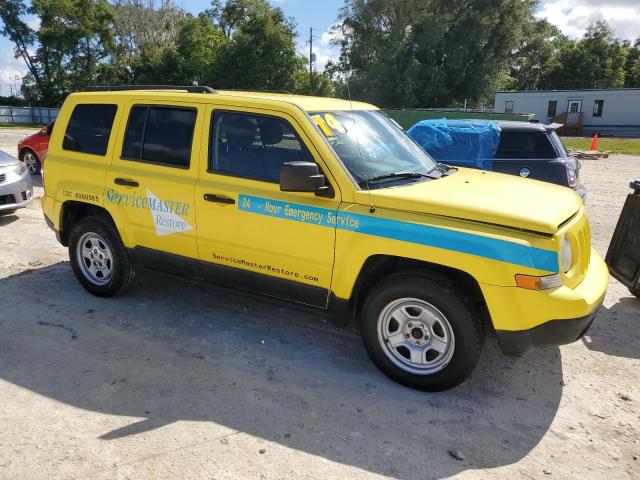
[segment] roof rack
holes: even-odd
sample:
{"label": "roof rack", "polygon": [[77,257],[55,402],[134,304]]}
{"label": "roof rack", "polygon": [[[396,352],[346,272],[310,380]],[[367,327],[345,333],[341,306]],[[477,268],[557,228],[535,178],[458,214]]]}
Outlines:
{"label": "roof rack", "polygon": [[145,90],[173,90],[186,91],[189,93],[218,93],[213,88],[206,86],[187,86],[165,85],[107,85],[105,86],[91,86],[85,87],[84,91],[91,92],[114,91]]}
{"label": "roof rack", "polygon": [[253,93],[265,93],[280,94],[284,94],[293,95],[290,91],[284,90],[251,90],[239,88],[233,88],[229,89],[225,89],[223,90],[231,91],[235,91]]}

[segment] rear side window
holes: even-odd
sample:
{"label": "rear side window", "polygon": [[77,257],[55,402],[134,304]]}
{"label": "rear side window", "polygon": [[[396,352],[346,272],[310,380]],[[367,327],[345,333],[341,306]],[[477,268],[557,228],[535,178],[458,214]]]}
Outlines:
{"label": "rear side window", "polygon": [[161,106],[134,106],[130,113],[122,153],[122,159],[146,162],[181,168],[189,168],[194,130],[197,114],[197,110],[190,108],[167,107]]}
{"label": "rear side window", "polygon": [[503,130],[501,133],[499,146],[496,154],[496,158],[503,159],[545,159],[556,158],[557,154],[554,149],[546,132],[511,132]]}
{"label": "rear side window", "polygon": [[212,123],[209,171],[262,181],[278,183],[283,163],[302,160],[314,161],[306,147],[286,120],[275,117],[235,112],[222,112],[218,111],[213,114]]}
{"label": "rear side window", "polygon": [[117,105],[99,104],[80,104],[75,107],[67,126],[63,142],[63,149],[95,155],[105,156],[117,108]]}

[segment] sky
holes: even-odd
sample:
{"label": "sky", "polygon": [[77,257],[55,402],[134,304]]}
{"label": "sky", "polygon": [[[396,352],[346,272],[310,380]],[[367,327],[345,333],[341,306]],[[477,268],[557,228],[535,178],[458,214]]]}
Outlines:
{"label": "sky", "polygon": [[[630,40],[640,37],[640,0],[543,0],[536,15],[547,20],[556,25],[571,38],[580,38],[588,25],[598,20],[607,20],[617,37]],[[314,27],[314,52],[316,56],[316,67],[322,69],[328,60],[338,56],[339,50],[330,44],[330,29],[337,19],[339,9],[344,4],[344,0],[270,0],[271,4],[282,8],[286,15],[295,19],[299,35],[297,43],[299,53],[308,56],[308,45],[309,28]],[[0,38],[0,96],[10,94],[9,81],[13,82],[14,77],[23,75],[26,70],[22,61],[14,58],[12,44],[5,38]],[[209,7],[210,0],[176,0],[187,11],[197,13]]]}

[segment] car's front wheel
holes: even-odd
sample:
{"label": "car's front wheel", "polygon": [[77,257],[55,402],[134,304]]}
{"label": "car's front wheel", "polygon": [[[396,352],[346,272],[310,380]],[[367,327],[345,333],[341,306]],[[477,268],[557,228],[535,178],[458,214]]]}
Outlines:
{"label": "car's front wheel", "polygon": [[22,155],[22,159],[30,174],[35,175],[40,174],[41,170],[41,163],[37,156],[30,150],[26,150]]}
{"label": "car's front wheel", "polygon": [[444,279],[437,279],[421,273],[393,275],[374,286],[366,298],[360,317],[360,330],[364,345],[370,358],[382,372],[399,383],[424,391],[439,391],[451,388],[462,382],[471,374],[479,359],[484,339],[484,331],[478,314],[464,294],[456,289]]}
{"label": "car's front wheel", "polygon": [[82,219],[74,225],[70,235],[69,254],[73,271],[76,277],[83,287],[91,293],[98,296],[109,297],[124,291],[132,279],[134,272],[126,249],[114,225],[108,220],[100,216],[93,216]]}

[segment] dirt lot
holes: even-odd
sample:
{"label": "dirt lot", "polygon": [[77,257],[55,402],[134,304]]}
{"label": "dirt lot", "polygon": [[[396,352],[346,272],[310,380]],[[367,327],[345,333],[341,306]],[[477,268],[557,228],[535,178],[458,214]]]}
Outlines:
{"label": "dirt lot", "polygon": [[[370,364],[357,337],[351,332],[327,325],[321,318],[277,302],[207,285],[150,274],[139,275],[129,295],[119,299],[99,299],[86,294],[71,274],[66,250],[58,245],[45,224],[38,201],[15,215],[0,220],[0,479],[73,478],[324,479],[328,478],[479,479],[640,479],[640,302],[612,279],[603,309],[587,338],[572,345],[537,351],[523,359],[503,358],[493,340],[488,340],[480,366],[471,379],[453,391],[437,394],[415,392],[389,381]],[[588,204],[595,246],[604,255],[631,179],[640,178],[640,157],[614,156],[607,160],[583,162],[583,179],[589,190]],[[0,147],[14,154],[17,139],[24,131],[0,131]],[[75,340],[68,330],[38,323],[62,324],[78,334]],[[465,459],[453,459],[448,450],[459,450]]]}

